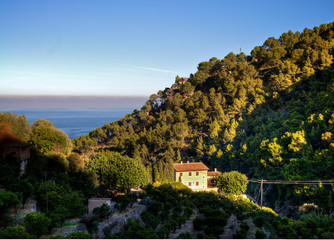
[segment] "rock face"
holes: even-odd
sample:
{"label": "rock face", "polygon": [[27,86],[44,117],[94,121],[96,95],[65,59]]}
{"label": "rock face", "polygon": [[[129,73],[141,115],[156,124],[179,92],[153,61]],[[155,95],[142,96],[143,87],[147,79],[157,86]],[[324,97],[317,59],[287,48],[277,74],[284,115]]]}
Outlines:
{"label": "rock face", "polygon": [[280,217],[285,217],[292,218],[292,219],[297,215],[299,208],[299,206],[291,206],[289,202],[285,202],[280,208],[276,208],[275,211]]}
{"label": "rock face", "polygon": [[196,234],[194,229],[193,222],[194,218],[199,215],[197,208],[194,213],[181,227],[182,228],[177,229],[175,233],[170,233],[169,238],[170,239],[175,239],[180,235],[178,234],[190,232],[191,233],[193,238],[196,238]]}
{"label": "rock face", "polygon": [[221,235],[220,236],[221,239],[233,239],[234,235],[240,230],[240,223],[239,223],[237,218],[233,213],[228,220],[228,221],[224,228],[224,233]]}
{"label": "rock face", "polygon": [[35,198],[29,198],[24,205],[11,210],[11,215],[18,219],[19,220],[23,219],[26,215],[31,213],[33,212],[37,212],[37,202]]}
{"label": "rock face", "polygon": [[122,231],[124,228],[129,219],[140,219],[141,217],[141,213],[145,211],[147,207],[148,206],[140,205],[136,203],[135,203],[132,208],[128,208],[124,213],[115,212],[112,217],[108,220],[100,224],[99,229],[97,235],[98,238],[104,238],[106,234],[111,233],[116,233]]}

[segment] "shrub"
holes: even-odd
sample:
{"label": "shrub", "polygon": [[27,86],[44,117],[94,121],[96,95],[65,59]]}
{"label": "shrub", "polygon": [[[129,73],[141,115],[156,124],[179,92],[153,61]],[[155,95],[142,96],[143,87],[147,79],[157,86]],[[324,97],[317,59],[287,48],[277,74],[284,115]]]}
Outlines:
{"label": "shrub", "polygon": [[194,229],[198,231],[202,229],[201,228],[203,224],[203,220],[198,216],[196,216],[193,221],[193,223]]}
{"label": "shrub", "polygon": [[106,204],[101,205],[103,206],[98,207],[93,210],[93,214],[101,221],[108,218],[111,214],[112,212],[110,206]]}
{"label": "shrub", "polygon": [[115,208],[117,209],[121,212],[123,212],[131,202],[131,201],[127,195],[118,195],[115,200],[116,200],[116,203]]}
{"label": "shrub", "polygon": [[188,207],[187,206],[184,210],[184,214],[187,219],[191,218],[190,217],[193,213],[194,212],[192,208]]}
{"label": "shrub", "polygon": [[17,196],[17,195],[10,191],[0,191],[0,216],[2,216],[6,214],[9,210],[9,209],[17,206],[20,202]]}
{"label": "shrub", "polygon": [[259,216],[255,216],[253,219],[254,224],[258,227],[261,228],[263,225],[265,221],[265,217],[261,215],[257,215]]}
{"label": "shrub", "polygon": [[157,234],[152,230],[151,229],[147,229],[141,224],[139,220],[133,220],[131,218],[125,228],[125,231],[120,235],[122,236],[117,236],[118,238],[135,239],[153,239],[158,238]]}
{"label": "shrub", "polygon": [[299,207],[299,212],[304,213],[314,212],[318,212],[319,210],[318,206],[313,203],[304,203],[303,205]]}
{"label": "shrub", "polygon": [[160,222],[158,217],[154,215],[149,212],[143,212],[141,215],[141,217],[143,221],[147,226],[152,228],[154,230],[156,229]]}
{"label": "shrub", "polygon": [[163,205],[162,203],[157,201],[153,201],[150,205],[149,204],[148,211],[155,215],[159,213],[159,212],[163,210]]}
{"label": "shrub", "polygon": [[24,227],[20,225],[19,225],[12,227],[8,227],[2,230],[0,230],[0,239],[30,239],[32,238],[31,235],[26,232]]}
{"label": "shrub", "polygon": [[182,232],[184,233],[180,233],[178,237],[178,239],[192,239],[192,236],[190,232]]}
{"label": "shrub", "polygon": [[262,207],[261,211],[263,211],[271,214],[275,216],[279,216],[278,215],[275,211],[268,207]]}
{"label": "shrub", "polygon": [[28,232],[38,238],[44,234],[48,233],[51,229],[51,219],[47,217],[44,213],[38,212],[34,212],[25,216],[24,220],[24,224]]}
{"label": "shrub", "polygon": [[95,215],[89,214],[84,214],[81,219],[80,222],[85,224],[87,229],[90,234],[93,234],[97,232],[98,228],[98,220]]}
{"label": "shrub", "polygon": [[246,222],[242,222],[240,228],[240,229],[237,233],[234,238],[241,239],[246,239],[247,237],[247,235],[249,228],[248,224]]}
{"label": "shrub", "polygon": [[163,225],[163,226],[159,228],[156,232],[158,234],[159,238],[163,239],[164,238],[168,238],[170,233],[169,226],[167,226]]}
{"label": "shrub", "polygon": [[26,180],[20,180],[15,183],[12,184],[7,188],[11,191],[17,193],[15,194],[19,194],[20,198],[23,202],[27,202],[25,201],[33,194],[34,190],[34,188],[32,184]]}
{"label": "shrub", "polygon": [[257,230],[255,234],[256,239],[265,239],[266,237],[266,233],[265,232],[261,230]]}
{"label": "shrub", "polygon": [[53,236],[49,236],[49,239],[65,239],[65,237],[61,235],[55,235]]}
{"label": "shrub", "polygon": [[78,231],[76,232],[72,232],[65,238],[70,239],[92,239],[92,237],[89,233],[82,231]]}

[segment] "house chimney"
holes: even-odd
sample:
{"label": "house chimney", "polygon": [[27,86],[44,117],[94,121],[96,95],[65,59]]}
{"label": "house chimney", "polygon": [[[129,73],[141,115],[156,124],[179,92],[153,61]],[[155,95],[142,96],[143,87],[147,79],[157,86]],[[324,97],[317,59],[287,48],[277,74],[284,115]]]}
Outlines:
{"label": "house chimney", "polygon": [[189,161],[186,162],[189,163]]}
{"label": "house chimney", "polygon": [[183,161],[179,162],[182,164],[183,164]]}
{"label": "house chimney", "polygon": [[217,172],[217,168],[215,168],[214,171]]}

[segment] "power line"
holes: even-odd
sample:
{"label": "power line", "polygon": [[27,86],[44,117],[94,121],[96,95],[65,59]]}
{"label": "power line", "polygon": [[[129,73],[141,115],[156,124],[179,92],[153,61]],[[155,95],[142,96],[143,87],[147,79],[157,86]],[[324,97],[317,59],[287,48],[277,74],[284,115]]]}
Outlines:
{"label": "power line", "polygon": [[258,183],[262,184],[260,185],[261,203],[261,208],[262,210],[263,196],[263,184],[280,184],[285,185],[283,184],[296,185],[332,185],[334,184],[334,180],[294,180],[296,181],[290,180],[291,181],[283,180],[266,180],[260,179],[262,180],[248,180],[248,182]]}
{"label": "power line", "polygon": [[294,180],[296,181],[290,180],[291,181],[283,180],[247,180],[250,182],[257,183],[270,184],[297,184],[295,185],[302,184],[306,185],[308,184],[313,185],[318,184],[327,185],[334,184],[334,180]]}

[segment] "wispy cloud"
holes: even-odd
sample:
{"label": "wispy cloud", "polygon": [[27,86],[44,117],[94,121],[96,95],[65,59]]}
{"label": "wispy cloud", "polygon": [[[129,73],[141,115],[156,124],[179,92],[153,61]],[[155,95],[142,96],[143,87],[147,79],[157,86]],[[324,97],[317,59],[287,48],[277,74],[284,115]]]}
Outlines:
{"label": "wispy cloud", "polygon": [[123,65],[131,68],[138,69],[148,71],[160,72],[169,73],[177,73],[177,72],[169,70],[159,68],[147,67],[132,65]]}

